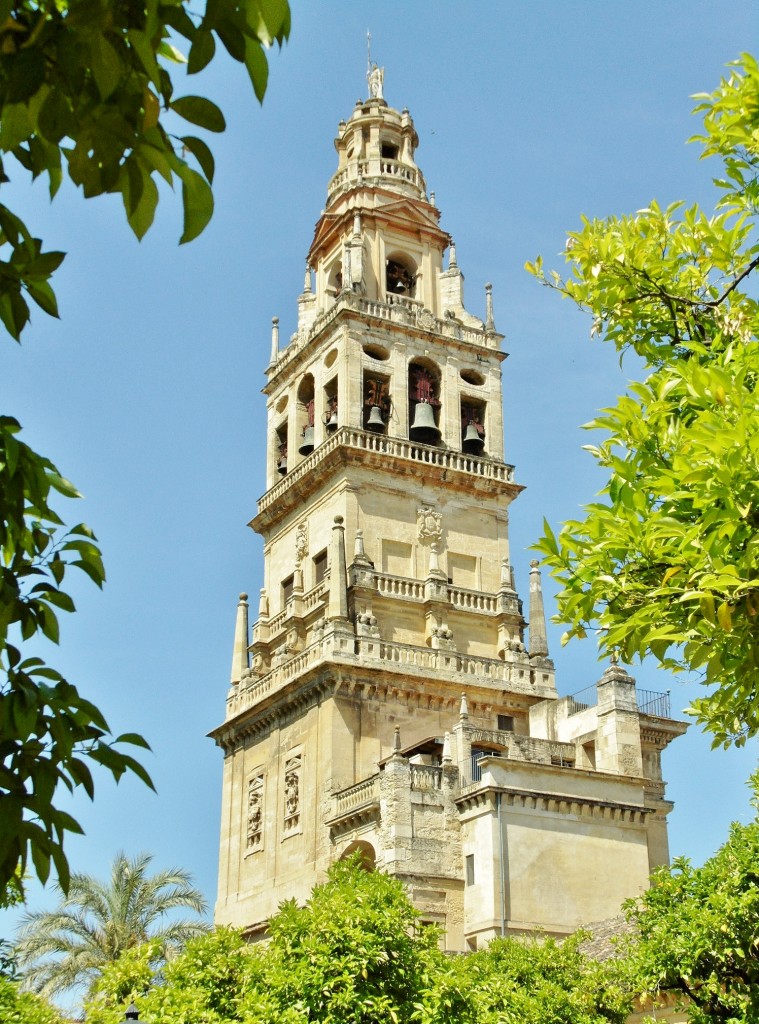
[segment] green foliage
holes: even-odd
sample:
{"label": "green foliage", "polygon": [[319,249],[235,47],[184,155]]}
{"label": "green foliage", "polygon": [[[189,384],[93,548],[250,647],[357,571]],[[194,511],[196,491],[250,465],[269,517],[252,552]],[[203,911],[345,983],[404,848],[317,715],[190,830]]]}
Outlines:
{"label": "green foliage", "polygon": [[[185,227],[180,242],[190,241],[203,231],[213,212],[213,162],[206,144],[192,136],[182,139],[166,129],[179,118],[212,133],[225,130],[224,114],[208,99],[196,95],[176,96],[172,68],[186,63],[189,75],[201,71],[215,55],[217,40],[234,60],[244,64],[257,98],[262,101],[269,73],[264,48],[288,38],[290,18],[287,0],[211,0],[202,11],[179,0],[151,0],[143,5],[113,0],[4,0],[0,5],[0,181],[8,181],[8,156],[34,177],[47,176],[51,198],[57,192],[65,172],[86,198],[114,192],[121,195],[130,227],[140,239],[152,224],[159,196],[157,181],[181,182]],[[29,318],[28,298],[53,317],[59,315],[49,279],[63,258],[62,253],[43,253],[42,244],[9,209],[0,205],[0,320],[17,340]],[[178,41],[187,51],[186,59],[170,40]]]}
{"label": "green foliage", "polygon": [[198,914],[206,911],[205,901],[185,870],[174,868],[148,876],[147,869],[152,858],[145,853],[130,859],[120,852],[114,860],[110,879],[105,883],[85,874],[72,873],[68,890],[55,911],[30,913],[25,916],[16,947],[17,958],[24,971],[24,985],[44,995],[54,995],[76,986],[88,985],[92,991],[106,969],[136,947],[142,947],[141,952],[127,963],[124,971],[119,964],[109,975],[109,991],[116,997],[135,988],[145,988],[152,974],[167,958],[176,954],[190,938],[204,933],[208,926],[200,920],[164,920],[176,909],[189,908]]}
{"label": "green foliage", "polygon": [[599,501],[585,507],[585,519],[567,522],[556,537],[548,524],[538,547],[561,587],[557,620],[570,625],[564,640],[596,628],[602,655],[617,649],[625,661],[651,653],[665,669],[696,671],[710,690],[688,709],[714,737],[714,745],[740,744],[759,731],[759,643],[759,505],[756,487],[759,471],[759,348],[756,344],[759,306],[750,291],[759,263],[755,218],[759,212],[759,68],[753,58],[745,54],[714,93],[697,97],[704,124],[703,157],[718,155],[725,166],[713,215],[677,202],[664,209],[654,202],[631,216],[588,222],[570,235],[565,249],[571,275],[545,274],[540,259],[526,269],[594,316],[591,333],[622,351],[633,349],[642,360],[649,375],[586,426],[604,437],[586,448],[609,475]]}
{"label": "green foliage", "polygon": [[431,990],[426,991],[416,1019],[422,1024],[535,1024],[561,1021],[576,1024],[622,1024],[630,1013],[631,997],[622,989],[614,964],[601,965],[584,957],[579,948],[586,935],[579,933],[559,943],[549,938],[495,939],[482,951],[457,959],[436,973]]}
{"label": "green foliage", "polygon": [[34,994],[21,991],[17,983],[0,975],[0,1020],[5,1024],[65,1024],[64,1020],[57,1011],[43,999]]}
{"label": "green foliage", "polygon": [[71,484],[60,476],[53,464],[19,440],[19,423],[8,417],[0,417],[0,892],[5,893],[27,866],[29,854],[38,877],[46,881],[52,861],[64,888],[68,882],[68,866],[62,849],[65,832],[82,832],[76,820],[53,804],[53,795],[59,783],[71,790],[81,786],[92,797],[93,783],[87,760],[103,765],[117,779],[129,769],[150,784],[149,776],[135,759],[118,748],[125,744],[148,746],[139,736],[126,734],[109,743],[107,723],[96,707],[86,700],[60,674],[37,657],[23,658],[20,645],[9,642],[9,631],[15,630],[23,642],[38,633],[57,643],[59,635],[58,613],[74,611],[74,603],[63,587],[68,569],[77,568],[100,586],[104,579],[102,559],[93,534],[83,523],[66,530],[51,503],[52,495],[79,496]]}
{"label": "green foliage", "polygon": [[438,950],[436,929],[422,926],[401,884],[388,876],[362,871],[358,859],[333,865],[326,884],[317,886],[305,907],[284,903],[271,923],[271,941],[250,947],[236,931],[223,929],[190,942],[180,956],[167,964],[146,993],[150,956],[137,950],[118,976],[110,969],[103,973],[95,998],[87,1005],[87,1024],[119,1024],[125,1003],[135,998],[141,1017],[155,1024],[422,1024],[559,1024],[622,1024],[630,1004],[609,970],[585,959],[578,950],[582,935],[563,942],[498,940],[482,953],[451,958]]}
{"label": "green foliage", "polygon": [[[638,938],[628,943],[626,951],[630,960],[630,973],[638,992],[655,1001],[662,991],[678,992],[693,1024],[708,1024],[716,1019],[751,1023],[759,1018],[759,817],[749,825],[733,824],[726,844],[700,868],[694,868],[686,858],[678,858],[671,867],[657,869],[652,886],[641,898],[628,904],[628,918],[635,924]],[[759,811],[759,773],[755,773],[751,781],[754,792],[753,806]]]}
{"label": "green foliage", "polygon": [[[10,181],[9,172],[47,177],[52,199],[66,174],[87,198],[109,193],[120,193],[131,230],[141,239],[154,220],[161,178],[169,187],[181,181],[184,222],[181,242],[191,241],[206,227],[213,209],[214,158],[206,142],[192,134],[177,136],[168,131],[182,121],[214,133],[225,130],[224,114],[208,99],[195,95],[176,96],[172,70],[185,63],[188,75],[201,71],[215,56],[217,41],[247,72],[258,100],[263,98],[269,69],[263,49],[288,38],[290,17],[287,0],[209,0],[204,11],[180,0],[149,0],[145,5],[115,0],[0,0],[0,184]],[[70,499],[79,495],[50,462],[19,440],[19,423],[0,416],[0,896],[18,868],[32,867],[43,882],[53,867],[65,891],[70,870],[62,847],[66,833],[82,831],[75,819],[52,803],[58,786],[94,793],[91,764],[100,764],[118,780],[128,770],[152,785],[143,765],[121,749],[124,744],[148,747],[139,735],[129,733],[112,740],[104,716],[55,670],[37,657],[23,657],[21,645],[36,635],[59,642],[58,612],[74,612],[74,603],[62,583],[69,567],[76,567],[101,587],[106,575],[93,533],[82,523],[67,530],[51,501],[55,493]],[[59,316],[51,278],[65,254],[45,251],[42,243],[12,211],[0,203],[0,322],[17,342],[30,318],[30,301],[51,316]],[[186,47],[186,60],[172,41]]]}

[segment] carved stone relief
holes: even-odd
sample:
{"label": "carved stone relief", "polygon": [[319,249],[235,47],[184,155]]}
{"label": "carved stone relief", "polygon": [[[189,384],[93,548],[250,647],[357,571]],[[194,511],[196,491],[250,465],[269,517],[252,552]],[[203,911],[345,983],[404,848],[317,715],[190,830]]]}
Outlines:
{"label": "carved stone relief", "polygon": [[443,532],[442,514],[428,506],[422,506],[417,509],[417,533],[419,541],[441,541]]}
{"label": "carved stone relief", "polygon": [[297,562],[300,562],[308,553],[308,524],[306,520],[297,525],[295,545]]}
{"label": "carved stone relief", "polygon": [[292,831],[298,828],[300,821],[300,789],[302,760],[301,755],[295,755],[287,760],[285,764],[284,793],[284,831]]}
{"label": "carved stone relief", "polygon": [[246,844],[248,851],[258,849],[262,847],[263,826],[264,774],[260,773],[250,777],[248,784]]}

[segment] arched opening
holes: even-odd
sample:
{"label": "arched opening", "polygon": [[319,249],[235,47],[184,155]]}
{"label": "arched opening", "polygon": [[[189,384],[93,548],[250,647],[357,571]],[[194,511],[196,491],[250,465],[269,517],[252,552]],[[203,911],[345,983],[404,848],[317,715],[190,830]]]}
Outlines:
{"label": "arched opening", "polygon": [[373,872],[376,867],[376,853],[373,846],[368,842],[364,840],[355,840],[348,845],[339,858],[341,860],[345,860],[357,853],[360,857],[360,867],[367,872]]}
{"label": "arched opening", "polygon": [[390,380],[388,376],[372,373],[365,373],[364,380],[364,397],[362,423],[363,428],[378,434],[386,433],[391,408],[390,389]]}
{"label": "arched opening", "polygon": [[286,419],[275,429],[274,442],[275,449],[274,456],[277,472],[284,477],[288,470],[288,424]]}
{"label": "arched opening", "polygon": [[329,269],[327,276],[326,293],[334,300],[343,287],[343,272],[342,261],[338,259],[332,265]]}
{"label": "arched opening", "polygon": [[297,396],[297,422],[299,441],[298,453],[305,457],[313,451],[315,443],[314,421],[315,417],[314,388],[314,380],[312,374],[306,374],[299,384]]}
{"label": "arched opening", "polygon": [[485,438],[485,416],[486,406],[484,402],[465,398],[461,399],[461,429],[462,451],[471,455],[481,456],[484,452]]}
{"label": "arched opening", "polygon": [[409,365],[408,380],[408,404],[409,416],[408,435],[411,440],[424,444],[435,445],[440,442],[441,432],[439,428],[441,403],[440,398],[440,372],[437,366],[429,360],[416,360]]}
{"label": "arched opening", "polygon": [[417,268],[413,260],[403,253],[394,253],[386,259],[385,289],[388,301],[392,302],[394,298],[414,298],[416,290]]}

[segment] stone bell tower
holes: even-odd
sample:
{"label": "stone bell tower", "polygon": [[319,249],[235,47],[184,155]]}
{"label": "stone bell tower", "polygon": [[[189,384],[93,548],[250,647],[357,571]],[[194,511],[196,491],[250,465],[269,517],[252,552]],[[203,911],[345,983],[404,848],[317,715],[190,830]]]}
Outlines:
{"label": "stone bell tower", "polygon": [[267,487],[251,525],[264,539],[265,576],[251,637],[246,596],[240,598],[225,722],[211,733],[225,753],[217,922],[238,925],[257,937],[284,898],[306,899],[331,862],[357,849],[367,866],[402,877],[424,918],[442,925],[448,949],[473,948],[493,935],[539,928],[559,934],[616,912],[622,900],[645,887],[650,868],[667,859],[666,803],[659,765],[660,750],[685,727],[670,718],[665,698],[641,694],[625,671],[613,666],[584,698],[558,698],[548,651],[538,565],[531,567],[529,641],[509,557],[508,508],[521,489],[503,455],[501,336],[495,328],[490,285],[485,286],[484,321],[467,311],[457,253],[415,158],[418,138],[409,112],[391,109],[382,97],[382,71],[374,66],[369,77],[370,95],[337,130],[338,165],[309,251],[296,331],[283,347],[275,317],[267,376]]}

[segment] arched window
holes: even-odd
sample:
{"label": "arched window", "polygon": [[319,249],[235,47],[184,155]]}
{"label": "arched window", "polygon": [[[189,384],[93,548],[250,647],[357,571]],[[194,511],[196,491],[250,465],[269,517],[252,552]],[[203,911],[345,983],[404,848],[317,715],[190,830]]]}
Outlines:
{"label": "arched window", "polygon": [[434,445],[440,443],[441,433],[439,428],[440,416],[440,373],[436,365],[428,360],[416,360],[409,365],[408,384],[409,438],[420,443]]}
{"label": "arched window", "polygon": [[297,420],[299,440],[298,449],[300,455],[305,456],[314,450],[315,438],[314,429],[315,413],[314,390],[314,380],[312,374],[306,374],[301,381],[298,388],[297,403]]}
{"label": "arched window", "polygon": [[386,261],[386,273],[385,284],[386,294],[389,301],[396,297],[411,298],[415,297],[417,272],[415,263],[404,254],[394,253]]}

